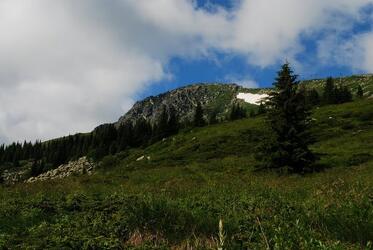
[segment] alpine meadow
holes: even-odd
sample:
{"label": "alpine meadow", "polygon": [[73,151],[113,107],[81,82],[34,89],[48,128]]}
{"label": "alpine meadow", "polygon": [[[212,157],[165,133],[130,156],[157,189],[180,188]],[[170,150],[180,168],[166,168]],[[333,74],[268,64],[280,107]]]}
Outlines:
{"label": "alpine meadow", "polygon": [[276,1],[272,0],[159,0],[79,1],[62,0],[57,3],[41,0],[24,3],[18,0],[6,0],[0,3],[1,29],[4,36],[0,38],[0,103],[0,249],[115,249],[230,250],[273,249],[308,250],[373,249],[373,91],[372,30],[373,2],[369,0]]}

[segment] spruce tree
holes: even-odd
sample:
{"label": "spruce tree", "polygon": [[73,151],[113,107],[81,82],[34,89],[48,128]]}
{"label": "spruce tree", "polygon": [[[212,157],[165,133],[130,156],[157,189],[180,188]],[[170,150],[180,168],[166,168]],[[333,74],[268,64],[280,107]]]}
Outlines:
{"label": "spruce tree", "polygon": [[341,99],[340,98],[339,103],[343,103],[352,101],[352,94],[350,90],[347,86],[342,86],[340,89],[341,95],[340,93]]}
{"label": "spruce tree", "polygon": [[358,85],[357,90],[357,97],[359,98],[363,98],[363,93],[364,95],[363,90],[361,85]]}
{"label": "spruce tree", "polygon": [[326,83],[324,89],[323,98],[323,102],[326,104],[334,104],[336,101],[336,88],[334,84],[334,81],[332,77],[328,77],[330,78],[327,78]]}
{"label": "spruce tree", "polygon": [[303,173],[309,170],[311,165],[315,161],[315,157],[308,147],[311,142],[310,135],[308,131],[308,119],[309,113],[305,101],[305,97],[303,91],[298,91],[298,85],[297,76],[294,75],[288,63],[282,66],[274,83],[275,91],[271,92],[266,103],[267,109],[267,114],[266,119],[271,131],[268,137],[260,147],[259,157],[262,161],[265,168],[274,168],[284,172]]}
{"label": "spruce tree", "polygon": [[172,107],[170,107],[169,112],[169,117],[167,125],[167,136],[172,135],[177,133],[179,129],[179,121],[176,110]]}
{"label": "spruce tree", "polygon": [[218,117],[217,119],[218,113],[219,113],[217,109],[213,109],[210,113],[209,115],[208,122],[210,125],[218,123]]}
{"label": "spruce tree", "polygon": [[307,96],[306,101],[309,106],[315,106],[319,104],[320,104],[320,98],[319,94],[316,89],[312,89],[307,92]]}
{"label": "spruce tree", "polygon": [[194,118],[193,123],[194,121],[194,126],[198,127],[202,127],[206,125],[206,123],[203,116],[204,111],[203,110],[200,102],[198,102],[195,110]]}
{"label": "spruce tree", "polygon": [[167,106],[163,106],[162,109],[160,116],[156,125],[156,128],[154,132],[153,139],[154,140],[156,141],[164,138],[168,136],[167,135],[169,116],[166,107]]}
{"label": "spruce tree", "polygon": [[263,101],[261,101],[257,111],[257,115],[260,115],[265,113],[266,111],[265,105],[264,105]]}
{"label": "spruce tree", "polygon": [[240,104],[236,103],[238,104],[233,104],[233,106],[232,106],[229,118],[231,120],[235,120],[240,119],[248,117],[247,116],[246,112],[244,108],[240,106]]}

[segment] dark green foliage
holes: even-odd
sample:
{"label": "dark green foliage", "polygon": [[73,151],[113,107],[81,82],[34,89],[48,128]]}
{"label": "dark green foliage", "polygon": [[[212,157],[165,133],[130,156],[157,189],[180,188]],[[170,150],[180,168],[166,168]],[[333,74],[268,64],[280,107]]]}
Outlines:
{"label": "dark green foliage", "polygon": [[312,165],[315,160],[315,157],[308,147],[311,142],[311,137],[308,131],[308,119],[309,113],[305,101],[304,91],[298,91],[298,85],[297,76],[294,75],[288,64],[284,64],[279,72],[274,85],[276,90],[271,92],[267,103],[267,118],[268,124],[271,130],[268,137],[259,148],[260,151],[258,155],[262,161],[265,168],[272,168],[287,172],[303,173],[310,170]]}
{"label": "dark green foliage", "polygon": [[177,116],[176,112],[173,108],[169,108],[168,112],[166,106],[164,106],[159,120],[154,131],[153,137],[153,141],[157,141],[177,133],[179,129],[179,125]]}
{"label": "dark green foliage", "polygon": [[195,110],[193,122],[194,126],[198,127],[202,127],[206,125],[206,122],[204,118],[204,112],[200,102],[198,102]]}
{"label": "dark green foliage", "polygon": [[34,177],[39,175],[40,174],[44,172],[44,167],[45,163],[40,160],[39,161],[35,160],[34,160],[32,164],[30,172],[30,176],[34,176]]}
{"label": "dark green foliage", "polygon": [[323,102],[326,104],[332,104],[336,103],[336,95],[334,81],[332,77],[328,77],[330,78],[327,78],[323,93]]}
{"label": "dark green foliage", "polygon": [[219,112],[215,109],[211,111],[209,115],[209,122],[207,123],[211,124],[209,125],[216,124],[219,122],[217,117],[218,113]]}
{"label": "dark green foliage", "polygon": [[246,111],[239,103],[235,103],[234,105],[233,103],[229,116],[229,120],[235,120],[245,118],[247,117]]}
{"label": "dark green foliage", "polygon": [[144,118],[140,118],[142,119],[137,120],[133,130],[132,146],[134,146],[138,147],[147,144],[152,136],[152,127],[150,123],[146,120]]}
{"label": "dark green foliage", "polygon": [[266,113],[266,108],[263,102],[260,102],[260,104],[257,111],[257,115],[260,115]]}
{"label": "dark green foliage", "polygon": [[116,156],[110,155],[106,156],[101,160],[101,161],[99,165],[99,167],[103,169],[108,170],[116,166],[117,164],[118,166],[119,161]]}
{"label": "dark green foliage", "polygon": [[335,92],[336,92],[335,97],[336,95],[336,99],[335,103],[338,104],[339,104],[352,101],[352,94],[348,87],[346,86],[339,86],[341,87],[336,87]]}
{"label": "dark green foliage", "polygon": [[310,106],[315,106],[320,104],[320,96],[317,90],[313,89],[312,89],[308,91],[307,92],[306,99],[306,103]]}
{"label": "dark green foliage", "polygon": [[60,165],[83,156],[87,155],[94,160],[98,161],[108,155],[113,155],[119,152],[130,148],[143,147],[169,136],[177,133],[179,129],[179,125],[177,115],[175,110],[171,108],[168,113],[165,108],[160,119],[154,129],[148,121],[144,119],[138,119],[134,125],[128,122],[120,125],[117,129],[113,124],[105,124],[95,128],[90,134],[78,134],[49,141],[42,143],[39,140],[34,143],[29,142],[19,143],[14,143],[8,146],[0,145],[0,165],[10,165],[15,168],[20,167],[20,161],[28,161],[32,162],[31,175],[35,176]]}
{"label": "dark green foliage", "polygon": [[371,154],[367,153],[357,153],[359,154],[354,154],[349,158],[348,163],[348,164],[352,166],[356,166],[367,162],[373,159],[373,156]]}
{"label": "dark green foliage", "polygon": [[358,85],[357,89],[357,93],[356,94],[358,98],[362,98],[364,94],[363,89],[361,85]]}
{"label": "dark green foliage", "polygon": [[166,135],[169,136],[175,134],[179,131],[179,126],[180,128],[178,116],[176,110],[172,107],[170,107],[169,112],[169,117],[167,126],[166,131]]}
{"label": "dark green foliage", "polygon": [[324,89],[323,98],[323,103],[326,104],[339,104],[352,101],[352,94],[350,90],[347,86],[335,86],[333,78],[329,77],[326,82]]}
{"label": "dark green foliage", "polygon": [[120,151],[127,149],[129,147],[135,146],[134,145],[135,138],[134,135],[133,126],[131,122],[127,122],[125,123],[120,125],[118,129],[118,146]]}

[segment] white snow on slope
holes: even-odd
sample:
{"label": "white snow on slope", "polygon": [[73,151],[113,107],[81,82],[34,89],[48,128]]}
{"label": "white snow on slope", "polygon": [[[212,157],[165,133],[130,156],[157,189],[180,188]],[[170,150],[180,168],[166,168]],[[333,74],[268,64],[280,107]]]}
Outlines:
{"label": "white snow on slope", "polygon": [[261,94],[243,93],[238,93],[237,97],[238,99],[242,99],[246,102],[252,104],[259,105],[262,100],[269,96],[266,94]]}

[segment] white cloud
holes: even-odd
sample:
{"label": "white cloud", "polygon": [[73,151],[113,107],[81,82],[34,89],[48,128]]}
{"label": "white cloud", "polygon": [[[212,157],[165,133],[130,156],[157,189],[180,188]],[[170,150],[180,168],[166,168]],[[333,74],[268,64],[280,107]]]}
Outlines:
{"label": "white cloud", "polygon": [[351,65],[363,70],[367,72],[373,72],[373,32],[371,32],[362,35],[358,37],[357,42],[358,45],[357,48],[361,49],[353,55],[355,60],[351,61],[355,64]]}
{"label": "white cloud", "polygon": [[[194,0],[82,0],[78,1],[70,0],[55,1],[41,0],[28,1],[14,0],[1,0],[0,8],[0,142],[25,139],[50,138],[80,131],[88,131],[98,124],[115,120],[129,108],[133,101],[133,96],[143,90],[153,82],[169,77],[165,71],[169,59],[174,56],[192,59],[211,55],[216,51],[243,54],[247,59],[248,63],[265,67],[281,61],[286,57],[298,63],[294,58],[303,48],[300,38],[305,35],[309,36],[323,29],[334,29],[337,34],[340,27],[346,28],[347,20],[358,20],[361,16],[359,10],[373,0],[281,0],[241,0],[230,13],[218,6],[212,12],[197,8]],[[357,42],[365,60],[359,67],[368,70],[372,69],[372,37],[367,34]],[[238,81],[249,86],[255,86],[249,77],[236,77]]]}
{"label": "white cloud", "polygon": [[373,72],[373,32],[366,32],[366,33],[355,35],[347,39],[337,35],[332,35],[325,38],[319,42],[318,47],[318,57],[321,63],[326,64],[348,66],[353,70],[359,72]]}
{"label": "white cloud", "polygon": [[254,80],[249,77],[251,76],[245,76],[231,75],[227,75],[224,80],[227,82],[231,83],[235,83],[244,87],[249,88],[257,88],[259,87],[258,83]]}

